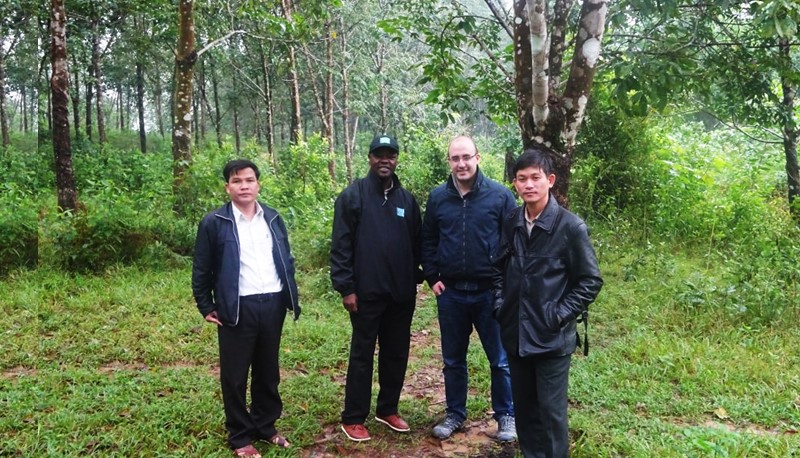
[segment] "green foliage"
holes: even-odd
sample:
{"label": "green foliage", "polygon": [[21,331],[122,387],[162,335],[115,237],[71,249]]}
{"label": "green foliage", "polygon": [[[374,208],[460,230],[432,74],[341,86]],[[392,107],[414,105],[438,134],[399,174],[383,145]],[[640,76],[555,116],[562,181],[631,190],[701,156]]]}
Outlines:
{"label": "green foliage", "polygon": [[[424,103],[443,107],[438,113],[442,123],[454,122],[458,113],[468,117],[477,111],[499,123],[508,123],[514,119],[516,108],[512,85],[508,84],[509,76],[501,66],[513,61],[512,46],[502,40],[504,36],[498,23],[483,16],[483,12],[457,2],[447,3],[414,0],[397,2],[399,15],[378,22],[378,26],[395,41],[410,39],[424,42],[424,48],[414,67],[421,68],[422,76],[417,81],[417,85],[427,87]],[[485,101],[486,109],[476,111],[476,100]]]}
{"label": "green foliage", "polygon": [[448,139],[424,126],[409,123],[406,127],[405,135],[402,140],[406,147],[407,153],[402,153],[400,157],[397,172],[404,187],[411,191],[423,208],[431,190],[446,180],[450,171],[446,160]]}
{"label": "green foliage", "polygon": [[38,154],[25,148],[34,136],[15,135],[12,146],[0,150],[0,168],[5,174],[3,181],[0,185],[0,276],[17,267],[31,268],[37,266],[38,252],[38,233],[37,210],[43,196],[53,186],[52,156],[45,156],[47,149]]}
{"label": "green foliage", "polygon": [[656,198],[652,191],[658,186],[659,178],[666,172],[654,162],[652,156],[657,146],[656,129],[650,127],[650,121],[646,118],[628,117],[609,106],[606,92],[598,87],[593,97],[583,126],[579,134],[576,151],[576,162],[574,166],[574,178],[571,183],[570,199],[572,208],[589,219],[596,217],[612,218],[620,210],[634,215],[642,209],[656,204]]}
{"label": "green foliage", "polygon": [[37,217],[33,194],[22,189],[19,185],[13,182],[0,183],[0,275],[5,274],[8,270],[18,267],[35,267],[37,263],[38,244],[37,223]]}

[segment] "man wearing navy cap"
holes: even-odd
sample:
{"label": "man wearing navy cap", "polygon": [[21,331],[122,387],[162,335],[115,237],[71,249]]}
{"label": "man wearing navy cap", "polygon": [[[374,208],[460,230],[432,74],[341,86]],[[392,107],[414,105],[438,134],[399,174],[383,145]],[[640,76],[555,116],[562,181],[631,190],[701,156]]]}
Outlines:
{"label": "man wearing navy cap", "polygon": [[369,169],[367,177],[356,180],[338,196],[335,206],[330,256],[331,278],[334,289],[341,294],[344,308],[349,312],[352,332],[341,430],[353,441],[365,441],[371,439],[364,423],[370,411],[374,351],[377,340],[379,344],[378,369],[380,389],[377,399],[375,420],[398,432],[406,432],[411,429],[398,413],[398,404],[408,362],[410,339],[410,327],[415,305],[416,285],[422,281],[420,268],[421,219],[419,206],[412,194],[402,187],[395,171],[398,161],[399,148],[395,138],[385,134],[374,137],[368,153]]}

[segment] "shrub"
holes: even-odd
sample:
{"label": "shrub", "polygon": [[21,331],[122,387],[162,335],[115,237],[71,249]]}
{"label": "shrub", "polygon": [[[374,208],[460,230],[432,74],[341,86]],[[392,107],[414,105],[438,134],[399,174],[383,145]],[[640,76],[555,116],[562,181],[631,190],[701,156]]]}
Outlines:
{"label": "shrub", "polygon": [[12,269],[19,267],[33,268],[37,265],[38,251],[37,217],[34,197],[29,193],[23,192],[18,185],[12,182],[7,182],[0,185],[0,276]]}

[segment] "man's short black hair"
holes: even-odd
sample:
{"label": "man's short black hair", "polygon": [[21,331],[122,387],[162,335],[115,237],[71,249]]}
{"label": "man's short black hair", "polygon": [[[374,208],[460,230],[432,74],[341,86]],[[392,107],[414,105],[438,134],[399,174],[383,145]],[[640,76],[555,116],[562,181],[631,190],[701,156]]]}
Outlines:
{"label": "man's short black hair", "polygon": [[235,175],[241,170],[248,168],[252,168],[258,180],[260,177],[260,172],[258,168],[252,161],[245,159],[235,159],[230,161],[224,166],[223,171],[223,176],[226,183],[228,183],[231,175]]}
{"label": "man's short black hair", "polygon": [[531,167],[540,168],[545,175],[550,175],[554,173],[553,161],[552,156],[552,151],[544,145],[537,145],[524,150],[523,152],[516,161],[512,169],[513,174],[515,177],[519,170],[525,169]]}

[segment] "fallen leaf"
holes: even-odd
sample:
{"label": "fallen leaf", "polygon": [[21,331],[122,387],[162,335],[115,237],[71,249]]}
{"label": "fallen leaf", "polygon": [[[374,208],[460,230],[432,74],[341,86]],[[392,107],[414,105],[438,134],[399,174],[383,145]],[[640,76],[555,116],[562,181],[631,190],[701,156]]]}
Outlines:
{"label": "fallen leaf", "polygon": [[727,412],[723,407],[718,407],[720,408],[715,409],[713,413],[718,418],[722,420],[728,419],[729,417],[728,413]]}

